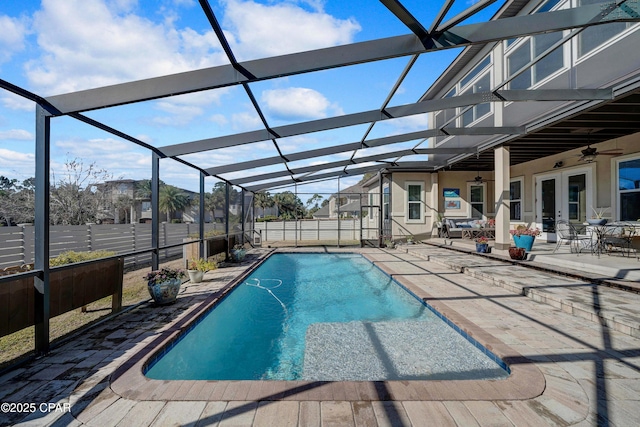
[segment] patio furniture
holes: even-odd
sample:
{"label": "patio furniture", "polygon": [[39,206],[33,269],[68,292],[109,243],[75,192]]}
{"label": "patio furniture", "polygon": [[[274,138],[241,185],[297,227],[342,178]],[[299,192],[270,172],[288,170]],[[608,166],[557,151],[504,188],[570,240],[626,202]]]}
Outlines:
{"label": "patio furniture", "polygon": [[591,249],[593,241],[592,236],[585,234],[579,234],[573,225],[568,220],[558,220],[555,225],[555,229],[557,237],[557,244],[553,251],[554,254],[563,242],[568,242],[570,246],[570,252],[573,253],[573,249],[575,245],[576,253],[581,253],[581,249],[587,248]]}
{"label": "patio furniture", "polygon": [[495,228],[466,228],[462,230],[462,238],[475,239],[479,237],[485,237],[489,239],[495,239]]}
{"label": "patio furniture", "polygon": [[495,230],[492,228],[485,227],[488,222],[484,220],[480,220],[472,218],[443,218],[443,236],[447,238],[458,237],[458,232],[461,238],[473,239],[482,236],[480,235],[490,238],[494,238],[490,231],[488,234],[481,234],[476,230],[492,230],[495,234]]}
{"label": "patio furniture", "polygon": [[609,254],[618,248],[624,257],[624,255],[631,256],[631,250],[637,250],[632,245],[633,239],[636,233],[636,227],[625,223],[615,223],[603,226],[603,232],[600,240],[602,247]]}

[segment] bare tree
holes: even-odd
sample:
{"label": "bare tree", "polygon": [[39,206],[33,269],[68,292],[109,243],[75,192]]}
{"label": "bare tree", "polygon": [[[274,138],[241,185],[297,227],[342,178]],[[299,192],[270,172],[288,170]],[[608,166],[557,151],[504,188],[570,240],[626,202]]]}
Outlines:
{"label": "bare tree", "polygon": [[61,176],[52,173],[50,201],[50,217],[52,224],[80,225],[89,222],[95,222],[105,207],[105,192],[97,190],[99,184],[112,178],[106,170],[98,168],[94,162],[87,166],[78,158],[65,160],[65,169]]}

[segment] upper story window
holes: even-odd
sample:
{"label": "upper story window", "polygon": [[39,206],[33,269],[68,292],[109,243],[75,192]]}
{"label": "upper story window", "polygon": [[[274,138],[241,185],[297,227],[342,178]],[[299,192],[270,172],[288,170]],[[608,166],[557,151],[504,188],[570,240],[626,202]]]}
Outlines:
{"label": "upper story window", "polygon": [[491,62],[490,56],[488,56],[477,65],[460,81],[460,84],[463,88],[471,81],[489,66]]}
{"label": "upper story window", "polygon": [[[552,33],[542,34],[531,37],[525,40],[516,47],[508,54],[506,63],[508,77],[515,75],[520,69],[540,55],[554,44],[562,39],[562,32],[554,32]],[[564,67],[563,47],[559,46],[552,52],[520,74],[511,81],[509,85],[510,89],[527,89],[543,80]]]}
{"label": "upper story window", "polygon": [[[583,30],[578,37],[578,56],[581,57],[585,55],[631,26],[633,23],[610,23],[603,25],[596,25]],[[583,6],[597,4],[611,3],[610,0],[578,0],[578,6]]]}
{"label": "upper story window", "polygon": [[[466,126],[491,112],[491,103],[482,103],[474,106],[465,111],[462,116],[462,125]],[[486,92],[490,91],[490,73],[488,72],[478,79],[466,89],[464,93],[471,93]]]}

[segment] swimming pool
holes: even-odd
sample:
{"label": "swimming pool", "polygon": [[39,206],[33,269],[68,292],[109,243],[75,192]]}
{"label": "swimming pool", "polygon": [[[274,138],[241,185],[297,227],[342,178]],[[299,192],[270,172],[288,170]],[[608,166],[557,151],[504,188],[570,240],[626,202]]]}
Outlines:
{"label": "swimming pool", "polygon": [[360,255],[354,254],[274,254],[247,277],[219,304],[199,319],[198,323],[150,363],[145,376],[154,379],[196,379],[219,380],[265,379],[278,380],[374,380],[397,379],[492,379],[508,377],[506,365],[475,342],[455,331],[425,304]]}

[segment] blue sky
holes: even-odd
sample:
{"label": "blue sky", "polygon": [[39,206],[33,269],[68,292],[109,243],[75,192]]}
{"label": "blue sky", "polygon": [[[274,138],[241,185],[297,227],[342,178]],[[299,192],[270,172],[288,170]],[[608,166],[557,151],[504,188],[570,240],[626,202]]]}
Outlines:
{"label": "blue sky", "polygon": [[[0,78],[44,96],[226,64],[227,60],[198,3],[193,0],[48,0],[38,1],[0,2]],[[239,61],[247,60],[404,34],[410,32],[377,0],[326,0],[288,1],[210,0],[211,4]],[[410,58],[391,60],[253,83],[251,89],[261,105],[271,127],[379,108]],[[157,147],[258,129],[262,124],[241,87],[233,87],[89,112],[85,114]],[[130,143],[66,117],[52,119],[52,169],[60,175],[66,158],[77,158],[107,170],[116,178],[144,179],[150,177],[150,153]],[[22,180],[34,175],[34,104],[0,89],[0,174]],[[421,56],[390,104],[397,105],[415,102],[460,51],[453,50]],[[210,167],[277,155],[271,140],[211,152],[194,154],[184,158],[204,167]],[[361,140],[367,126],[354,127],[278,140],[284,154]],[[162,160],[161,180],[187,189],[198,190],[198,176],[196,172],[172,160]],[[376,124],[369,138],[425,129],[426,116],[415,116]],[[403,3],[427,27],[440,8],[441,2],[408,0]],[[299,186],[301,192],[336,192],[337,186],[335,180]],[[293,163],[294,167],[349,158],[349,153]],[[472,1],[458,0],[448,16],[452,16],[471,5]],[[503,2],[499,1],[473,21],[490,17]],[[283,165],[255,170],[251,174],[282,170]],[[414,146],[418,141],[392,145],[393,150]],[[354,184],[360,177],[342,179],[341,187]],[[217,181],[208,177],[206,186],[209,190]]]}

